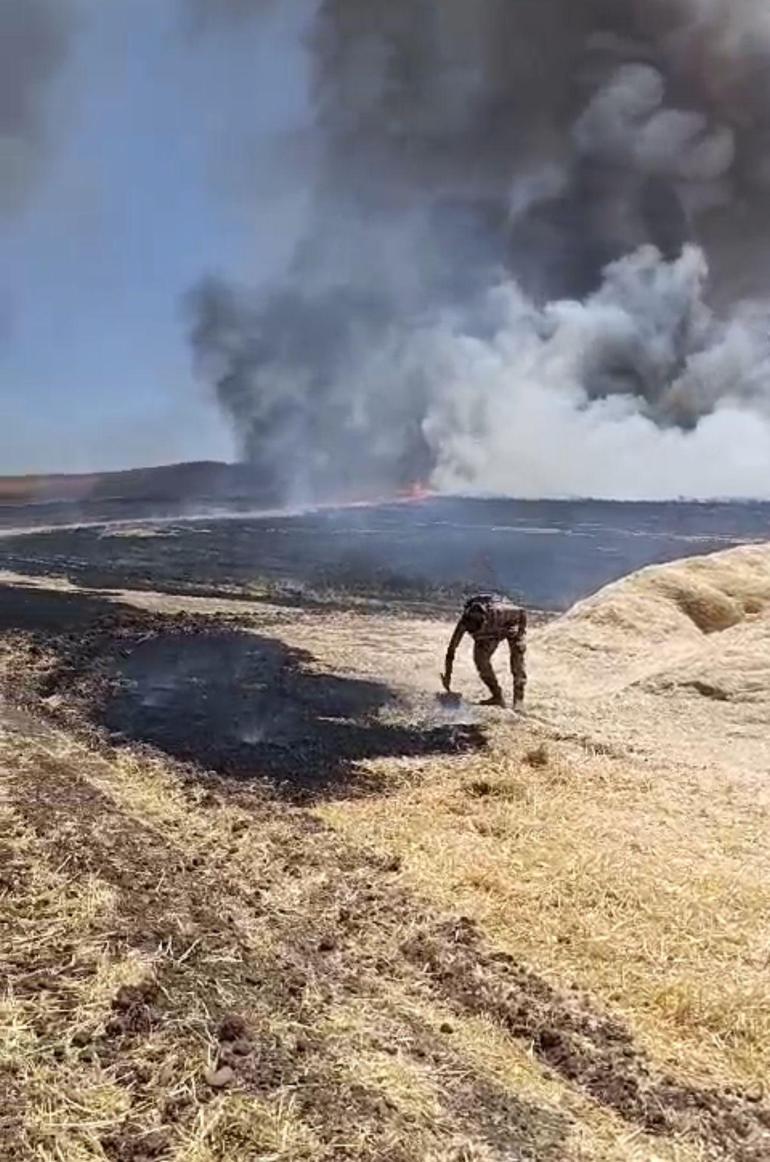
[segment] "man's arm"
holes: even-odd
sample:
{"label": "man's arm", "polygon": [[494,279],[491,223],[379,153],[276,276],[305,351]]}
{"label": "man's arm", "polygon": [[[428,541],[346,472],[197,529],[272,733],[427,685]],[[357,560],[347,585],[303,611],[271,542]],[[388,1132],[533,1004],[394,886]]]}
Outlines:
{"label": "man's arm", "polygon": [[447,693],[451,693],[451,685],[454,661],[455,655],[458,647],[466,631],[465,622],[462,616],[454,631],[450,641],[446,655],[444,671],[442,675],[442,683]]}

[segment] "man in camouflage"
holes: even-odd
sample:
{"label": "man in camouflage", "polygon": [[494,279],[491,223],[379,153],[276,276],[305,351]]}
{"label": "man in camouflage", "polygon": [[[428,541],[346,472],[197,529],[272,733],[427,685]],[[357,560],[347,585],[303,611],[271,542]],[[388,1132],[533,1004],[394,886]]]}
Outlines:
{"label": "man in camouflage", "polygon": [[523,702],[527,680],[525,667],[527,616],[526,611],[504,598],[493,595],[481,594],[472,597],[467,601],[449,644],[442,681],[445,690],[450,693],[455,654],[464,635],[468,634],[474,641],[474,661],[480,677],[492,696],[481,705],[504,707],[505,703],[501,688],[492,666],[492,657],[501,643],[507,641],[510,653],[510,664],[513,681],[513,704],[515,709]]}

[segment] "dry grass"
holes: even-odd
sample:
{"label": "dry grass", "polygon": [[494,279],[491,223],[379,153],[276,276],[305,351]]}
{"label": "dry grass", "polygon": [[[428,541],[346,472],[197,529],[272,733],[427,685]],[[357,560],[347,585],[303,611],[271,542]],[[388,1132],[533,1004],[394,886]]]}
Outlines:
{"label": "dry grass", "polygon": [[323,817],[347,833],[401,854],[404,880],[424,897],[477,919],[490,938],[557,982],[574,981],[625,1017],[658,1060],[700,1081],[761,1083],[770,1073],[770,1003],[766,922],[770,911],[770,855],[763,820],[737,812],[728,797],[702,804],[690,788],[669,789],[664,772],[647,771],[634,779],[613,760],[561,745],[547,765],[532,765],[523,752],[534,744],[502,730],[495,755],[456,764],[452,771],[420,772],[388,802],[372,799],[326,806]]}
{"label": "dry grass", "polygon": [[[491,713],[482,719],[489,746],[484,753],[381,761],[387,792],[306,808],[289,807],[246,788],[197,780],[156,752],[94,749],[70,732],[6,709],[0,715],[0,780],[2,799],[0,959],[0,1157],[60,1162],[171,1160],[182,1162],[354,1159],[364,1162],[499,1162],[512,1156],[544,1162],[699,1162],[718,1157],[761,1158],[743,1151],[745,1113],[727,1113],[744,1126],[733,1140],[672,1098],[660,1124],[643,1104],[613,1095],[612,1080],[648,1057],[640,1093],[664,1104],[684,1086],[742,1087],[755,1100],[770,1075],[769,802],[758,792],[765,704],[755,698],[708,707],[716,726],[704,733],[697,692],[661,695],[654,675],[697,663],[703,635],[684,634],[652,660],[621,635],[623,654],[614,669],[606,664],[622,613],[616,595],[609,639],[587,617],[533,635],[530,722]],[[426,697],[447,628],[438,623],[368,617],[286,618],[267,607],[254,616],[289,644],[312,650],[321,669],[382,677],[402,688],[420,722],[437,713]],[[589,1072],[547,1051],[562,1028],[571,1047],[589,1054]],[[135,603],[145,608],[216,608],[216,602],[143,596]],[[631,1032],[620,1056],[602,1031],[605,1013],[622,1020]],[[644,617],[673,590],[644,580]],[[733,659],[751,654],[744,621],[723,632],[737,635]],[[586,1022],[578,1021],[571,985],[589,997]],[[442,920],[462,915],[478,922],[478,937]],[[537,975],[525,978],[496,957],[505,953]],[[762,598],[752,581],[752,617],[762,618]],[[472,680],[466,659],[458,673],[463,685]]]}
{"label": "dry grass", "polygon": [[[533,1135],[542,1119],[543,1157],[645,1157],[620,1150],[630,1131],[556,1079],[544,1084],[539,1063],[499,1034],[494,1064],[472,1020],[452,1019],[452,1038],[441,1034],[451,1011],[424,996],[416,978],[399,981],[400,946],[409,931],[406,917],[379,900],[374,925],[351,936],[347,967],[330,963],[328,980],[318,977],[311,950],[342,905],[353,909],[372,876],[370,866],[361,873],[332,836],[304,829],[304,816],[239,805],[188,785],[162,762],[123,753],[115,764],[103,761],[57,730],[22,736],[19,719],[3,738],[0,762],[8,795],[4,818],[3,998],[0,1067],[9,1100],[0,1106],[1,1156],[51,1160],[171,1158],[180,1162],[285,1159],[499,1158],[487,1123],[475,1124],[473,1096],[479,1086],[496,1085],[496,1102],[519,1101],[529,1086]],[[71,779],[104,796],[105,821],[51,814],[40,763],[53,761]],[[222,1046],[216,1033],[222,1013],[238,1012],[260,1052],[221,1092],[206,1080],[221,1067]],[[84,864],[98,865],[118,817],[125,832],[146,827],[146,867],[126,867],[128,883],[108,883]],[[114,1027],[125,986],[144,987],[149,980],[157,990],[144,1018],[124,1029]],[[284,976],[304,968],[299,994],[285,995]],[[369,964],[389,957],[395,971],[381,980]],[[162,842],[167,887],[154,866]],[[661,1143],[658,1157],[680,1157]],[[140,900],[125,897],[134,879]],[[156,885],[147,895],[142,872]],[[500,1063],[517,1062],[509,1077]]]}
{"label": "dry grass", "polygon": [[[425,897],[475,917],[495,942],[524,958],[554,981],[573,980],[625,1017],[656,1059],[694,1079],[763,1085],[770,1074],[770,944],[767,933],[770,897],[770,673],[757,674],[756,657],[766,658],[766,637],[770,624],[770,550],[754,547],[641,573],[615,586],[536,635],[531,649],[533,679],[530,726],[516,727],[498,717],[490,730],[491,753],[405,772],[390,801],[372,799],[326,806],[323,817],[346,833],[400,853],[405,881]],[[719,674],[731,697],[716,703],[676,678],[700,673]]]}

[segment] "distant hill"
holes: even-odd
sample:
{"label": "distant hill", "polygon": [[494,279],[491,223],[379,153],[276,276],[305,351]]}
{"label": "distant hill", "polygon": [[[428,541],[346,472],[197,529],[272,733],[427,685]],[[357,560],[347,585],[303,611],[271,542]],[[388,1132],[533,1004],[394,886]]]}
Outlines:
{"label": "distant hill", "polygon": [[212,461],[201,461],[104,473],[13,476],[0,476],[0,506],[20,506],[66,502],[126,500],[169,503],[201,499],[227,501],[248,500],[269,503],[274,500],[263,473],[253,466],[230,464]]}

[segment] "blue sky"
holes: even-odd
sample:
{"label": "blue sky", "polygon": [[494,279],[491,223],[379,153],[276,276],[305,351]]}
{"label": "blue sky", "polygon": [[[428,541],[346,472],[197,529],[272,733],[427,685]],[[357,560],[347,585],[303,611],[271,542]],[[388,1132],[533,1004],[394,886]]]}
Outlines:
{"label": "blue sky", "polygon": [[202,384],[193,377],[183,307],[184,292],[209,271],[256,283],[280,268],[290,247],[296,203],[271,173],[269,145],[285,130],[301,128],[307,120],[305,81],[294,29],[225,26],[197,38],[183,22],[177,0],[81,1],[83,15],[65,67],[46,96],[52,146],[42,174],[22,214],[0,219],[0,473],[52,470],[94,470],[201,457],[232,458],[233,438]]}

